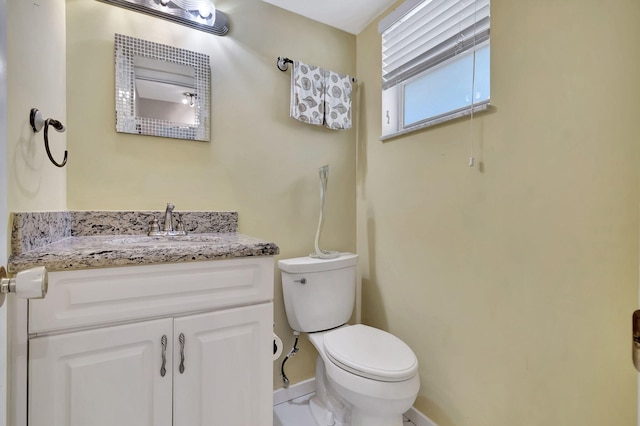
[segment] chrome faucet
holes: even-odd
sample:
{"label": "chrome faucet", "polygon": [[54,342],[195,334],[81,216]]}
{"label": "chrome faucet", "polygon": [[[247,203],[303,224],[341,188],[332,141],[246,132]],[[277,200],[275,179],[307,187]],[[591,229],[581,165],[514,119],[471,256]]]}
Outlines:
{"label": "chrome faucet", "polygon": [[148,233],[149,236],[182,236],[188,234],[184,229],[184,227],[181,216],[179,214],[174,229],[173,223],[173,211],[175,207],[172,203],[167,203],[162,231],[160,230],[157,219],[153,215]]}
{"label": "chrome faucet", "polygon": [[173,204],[167,203],[165,213],[164,226],[163,230],[165,233],[169,233],[174,231],[173,227],[172,218],[172,214],[175,207]]}

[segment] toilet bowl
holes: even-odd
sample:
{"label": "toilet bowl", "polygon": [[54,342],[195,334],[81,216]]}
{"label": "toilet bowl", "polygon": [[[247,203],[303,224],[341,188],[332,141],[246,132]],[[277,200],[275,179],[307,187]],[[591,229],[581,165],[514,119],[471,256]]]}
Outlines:
{"label": "toilet bowl", "polygon": [[[411,408],[418,393],[420,384],[417,372],[418,365],[415,356],[409,347],[394,336],[381,330],[363,325],[354,325],[327,332],[308,334],[309,338],[319,354],[316,370],[316,389],[324,386],[328,391],[317,390],[317,400],[312,403],[312,414],[320,426],[329,425],[322,420],[333,416],[337,421],[349,426],[403,426],[402,414]],[[342,403],[337,405],[344,413],[337,413],[336,404],[329,398],[333,398]],[[377,346],[377,351],[370,351],[372,346]],[[325,412],[319,411],[318,408],[323,408]],[[362,349],[359,353],[358,346]]]}
{"label": "toilet bowl", "polygon": [[412,350],[400,339],[385,331],[360,324],[350,326],[346,324],[352,313],[355,296],[356,267],[358,256],[350,253],[342,253],[335,259],[302,258],[279,260],[278,265],[282,272],[283,292],[288,321],[293,330],[306,333],[319,355],[316,362],[316,395],[310,402],[310,409],[318,426],[403,426],[402,414],[410,409],[417,396],[420,385],[417,360]]}

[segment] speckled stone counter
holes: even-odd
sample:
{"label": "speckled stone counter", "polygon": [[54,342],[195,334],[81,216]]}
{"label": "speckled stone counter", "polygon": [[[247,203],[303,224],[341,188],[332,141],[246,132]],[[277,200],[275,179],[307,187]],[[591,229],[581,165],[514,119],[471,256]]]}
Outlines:
{"label": "speckled stone counter", "polygon": [[45,266],[51,271],[131,265],[199,261],[240,257],[278,255],[279,249],[274,243],[237,233],[238,212],[175,212],[181,215],[185,228],[189,234],[188,238],[173,237],[145,238],[150,217],[154,216],[162,220],[164,212],[102,211],[13,213],[11,253],[8,263],[9,272],[15,273],[33,266]]}

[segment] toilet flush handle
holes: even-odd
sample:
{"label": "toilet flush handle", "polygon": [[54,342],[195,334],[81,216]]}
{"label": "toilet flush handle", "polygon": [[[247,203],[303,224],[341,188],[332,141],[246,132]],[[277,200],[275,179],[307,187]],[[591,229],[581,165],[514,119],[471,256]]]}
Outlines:
{"label": "toilet flush handle", "polygon": [[302,278],[298,280],[294,280],[294,282],[298,282],[304,285],[304,284],[308,283],[307,282],[306,278],[302,277]]}

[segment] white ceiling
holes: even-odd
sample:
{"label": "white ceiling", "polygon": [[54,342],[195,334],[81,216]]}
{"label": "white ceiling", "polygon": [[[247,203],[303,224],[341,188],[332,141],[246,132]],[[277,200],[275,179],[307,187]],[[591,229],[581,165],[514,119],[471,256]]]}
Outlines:
{"label": "white ceiling", "polygon": [[378,16],[394,3],[397,0],[262,0],[284,9],[353,34],[358,34],[370,23]]}

